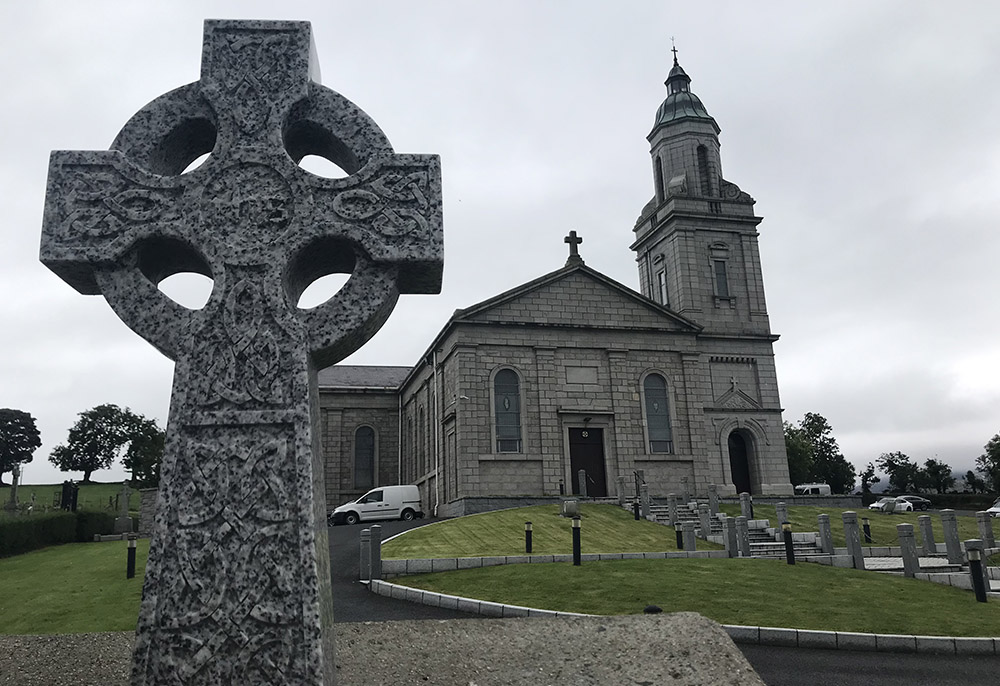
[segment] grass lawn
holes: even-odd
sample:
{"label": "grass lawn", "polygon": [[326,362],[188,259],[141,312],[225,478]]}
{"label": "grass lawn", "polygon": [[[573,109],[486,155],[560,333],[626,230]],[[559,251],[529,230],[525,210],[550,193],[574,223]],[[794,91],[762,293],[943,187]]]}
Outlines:
{"label": "grass lawn", "polygon": [[149,542],[146,538],[137,542],[136,578],[126,580],[127,542],[78,543],[55,546],[0,560],[0,634],[40,634],[135,630]]}
{"label": "grass lawn", "polygon": [[[559,516],[559,505],[540,505],[492,512],[448,520],[413,530],[383,545],[383,558],[417,558],[513,555],[524,554],[524,523],[531,520],[533,527],[533,554],[571,554],[572,550],[571,519]],[[674,529],[644,520],[636,522],[632,514],[614,505],[581,504],[581,547],[583,553],[676,551],[676,535]],[[719,545],[700,540],[696,544],[699,550],[720,549]]]}
{"label": "grass lawn", "polygon": [[[80,488],[78,495],[78,509],[93,510],[108,509],[109,501],[113,504],[121,491],[121,482],[105,483],[96,483],[79,484]],[[61,494],[62,484],[30,485],[19,485],[18,490],[18,499],[22,505],[30,502],[32,492],[36,497],[36,510],[41,510],[46,507],[52,510],[55,494]],[[139,495],[134,488],[129,498],[130,504],[130,510],[137,513],[139,509]],[[10,485],[0,486],[0,503],[6,503],[9,498]],[[0,516],[4,516],[1,509]]]}
{"label": "grass lawn", "polygon": [[[866,545],[862,531],[861,538],[863,546],[870,545],[879,546],[898,545],[896,525],[902,523],[912,523],[919,544],[920,538],[918,518],[921,514],[928,514],[933,524],[935,543],[944,543],[943,530],[939,514],[931,512],[926,513],[916,512],[889,515],[859,507],[853,510],[858,513],[859,529],[862,525],[861,518],[868,516],[873,542]],[[830,515],[831,530],[835,547],[842,547],[846,545],[841,515],[845,511],[852,511],[847,508],[830,508],[807,506],[790,506],[788,512],[793,531],[818,531],[817,515],[822,514]],[[961,541],[980,537],[975,517],[958,516],[959,537]],[[754,518],[770,520],[771,526],[777,526],[775,505],[754,505]],[[731,516],[740,515],[740,506],[735,504],[721,504],[719,509]],[[994,526],[996,535],[1000,535],[1000,521]]]}
{"label": "grass lawn", "polygon": [[392,582],[428,590],[498,602],[555,610],[600,614],[639,614],[647,604],[656,604],[668,612],[695,611],[721,623],[827,630],[927,635],[1000,636],[1000,603],[977,603],[971,592],[896,576],[809,564],[787,565],[784,561],[736,559],[678,559],[670,560],[630,560],[587,563],[577,567],[565,563],[517,565],[473,569],[398,578]]}

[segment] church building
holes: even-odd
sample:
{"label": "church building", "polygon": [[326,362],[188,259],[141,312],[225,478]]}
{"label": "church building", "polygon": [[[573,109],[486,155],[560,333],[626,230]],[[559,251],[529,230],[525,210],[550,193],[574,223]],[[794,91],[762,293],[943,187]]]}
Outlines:
{"label": "church building", "polygon": [[616,496],[619,476],[631,487],[634,470],[642,470],[652,496],[687,490],[703,497],[714,483],[722,494],[791,494],[776,373],[760,261],[754,199],[722,176],[718,125],[695,94],[676,57],[666,82],[667,92],[649,136],[654,192],[633,228],[640,293],[587,266],[578,251],[581,240],[573,231],[566,238],[570,255],[564,267],[453,314],[414,367],[336,365],[319,376],[327,503],[331,508],[382,484],[410,483],[418,485],[426,514],[456,515],[487,509],[490,499],[555,497],[572,493],[593,497]]}

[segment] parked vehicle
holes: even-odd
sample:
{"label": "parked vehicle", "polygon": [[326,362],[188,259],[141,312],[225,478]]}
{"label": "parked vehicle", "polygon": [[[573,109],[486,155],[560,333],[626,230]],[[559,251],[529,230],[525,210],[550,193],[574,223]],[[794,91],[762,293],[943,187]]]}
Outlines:
{"label": "parked vehicle", "polygon": [[354,501],[341,505],[328,514],[328,525],[343,524],[353,525],[361,521],[400,519],[407,521],[423,517],[418,488],[414,485],[392,485],[373,489]]}
{"label": "parked vehicle", "polygon": [[931,501],[923,497],[914,495],[905,495],[899,497],[909,502],[913,505],[913,509],[916,510],[927,511],[932,505]]}
{"label": "parked vehicle", "polygon": [[884,497],[869,506],[869,509],[889,514],[907,512],[912,512],[914,508],[913,504],[906,500],[900,497]]}
{"label": "parked vehicle", "polygon": [[794,488],[795,495],[831,495],[831,488],[828,484],[822,483],[807,483],[796,485]]}
{"label": "parked vehicle", "polygon": [[991,507],[986,510],[992,517],[1000,517],[1000,498],[998,498]]}

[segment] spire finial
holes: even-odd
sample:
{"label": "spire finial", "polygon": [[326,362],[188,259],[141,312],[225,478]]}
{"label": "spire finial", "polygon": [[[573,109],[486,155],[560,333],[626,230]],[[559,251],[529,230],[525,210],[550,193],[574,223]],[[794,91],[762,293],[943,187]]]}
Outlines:
{"label": "spire finial", "polygon": [[679,66],[677,55],[678,52],[676,48],[674,36],[671,36],[671,40],[672,46],[671,51],[673,54],[673,66]]}

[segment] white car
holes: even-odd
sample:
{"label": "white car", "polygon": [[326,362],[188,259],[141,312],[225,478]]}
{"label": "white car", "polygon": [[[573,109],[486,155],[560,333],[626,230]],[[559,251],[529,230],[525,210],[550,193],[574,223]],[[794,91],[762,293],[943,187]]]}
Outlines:
{"label": "white car", "polygon": [[985,511],[993,517],[1000,517],[1000,498],[998,498],[991,507]]}
{"label": "white car", "polygon": [[889,514],[907,512],[913,512],[913,504],[903,498],[889,497],[884,497],[869,506],[869,509],[880,511]]}

